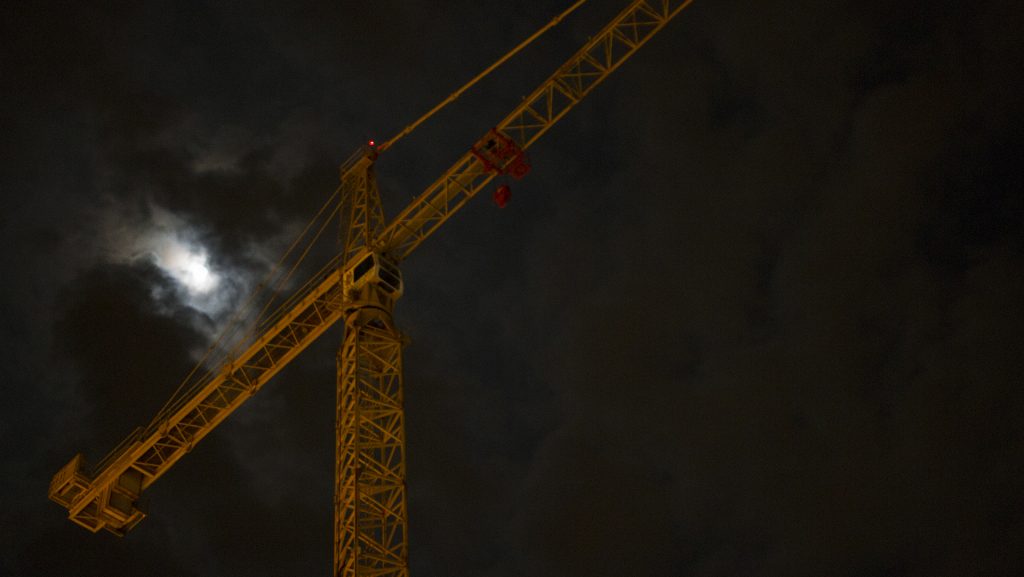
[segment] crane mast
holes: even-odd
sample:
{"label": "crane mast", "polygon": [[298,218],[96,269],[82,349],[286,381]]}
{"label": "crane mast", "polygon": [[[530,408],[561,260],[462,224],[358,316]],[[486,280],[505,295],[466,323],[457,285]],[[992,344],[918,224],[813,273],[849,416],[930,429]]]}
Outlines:
{"label": "crane mast", "polygon": [[334,576],[376,575],[407,576],[407,523],[405,489],[405,438],[401,355],[403,339],[393,323],[393,308],[403,289],[399,269],[386,252],[377,250],[376,239],[385,223],[373,168],[376,153],[369,148],[363,157],[342,174],[343,198],[348,199],[349,206],[342,209],[348,226],[342,253],[345,262],[355,263],[342,274],[344,334],[337,356],[336,418],[335,423]]}
{"label": "crane mast", "polygon": [[407,511],[405,495],[405,442],[401,351],[404,339],[393,323],[394,306],[404,289],[398,265],[497,175],[523,176],[530,168],[524,152],[693,0],[634,0],[388,223],[384,218],[374,171],[378,150],[362,147],[340,167],[341,214],[345,233],[341,253],[325,265],[245,347],[162,411],[145,427],[138,428],[88,473],[79,453],[53,477],[48,496],[68,509],[70,520],[94,532],[104,529],[122,536],[145,517],[136,504],[142,492],[335,322],[344,319],[344,336],[337,355],[334,526],[334,576],[407,576]]}

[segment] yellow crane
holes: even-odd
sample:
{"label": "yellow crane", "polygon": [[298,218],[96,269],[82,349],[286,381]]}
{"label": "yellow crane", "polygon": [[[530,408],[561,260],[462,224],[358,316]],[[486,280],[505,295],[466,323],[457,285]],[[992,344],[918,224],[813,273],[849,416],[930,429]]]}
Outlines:
{"label": "yellow crane", "polygon": [[[337,380],[334,518],[334,576],[407,576],[407,512],[405,490],[405,449],[402,368],[402,336],[393,324],[393,306],[404,290],[399,264],[497,175],[523,176],[530,168],[524,152],[597,86],[693,1],[691,0],[634,0],[388,223],[384,217],[373,168],[378,155],[418,125],[422,118],[386,143],[364,145],[340,167],[341,181],[336,194],[341,200],[344,236],[341,252],[297,292],[229,357],[165,406],[147,426],[140,427],[88,472],[79,453],[52,478],[48,497],[68,509],[70,520],[93,532],[103,529],[122,536],[145,517],[137,505],[140,494],[319,336],[337,322],[344,321],[344,338],[337,356]],[[558,21],[561,16],[508,54],[513,53]],[[457,97],[461,90],[424,116]]]}

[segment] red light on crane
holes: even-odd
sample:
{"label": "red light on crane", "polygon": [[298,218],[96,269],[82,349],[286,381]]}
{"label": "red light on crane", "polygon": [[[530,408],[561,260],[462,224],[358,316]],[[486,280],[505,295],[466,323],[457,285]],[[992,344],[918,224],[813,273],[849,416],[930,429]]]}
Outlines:
{"label": "red light on crane", "polygon": [[499,208],[504,208],[508,203],[511,197],[511,190],[509,186],[503,183],[502,185],[498,186],[493,195],[493,200]]}
{"label": "red light on crane", "polygon": [[375,140],[372,140],[372,139],[368,141],[368,145],[371,147],[375,147],[376,145],[376,144]]}

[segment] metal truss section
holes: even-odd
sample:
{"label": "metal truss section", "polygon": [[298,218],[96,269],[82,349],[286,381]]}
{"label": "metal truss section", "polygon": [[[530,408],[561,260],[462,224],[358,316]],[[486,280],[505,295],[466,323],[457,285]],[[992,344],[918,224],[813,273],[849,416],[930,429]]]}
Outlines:
{"label": "metal truss section", "polygon": [[362,249],[372,247],[378,233],[383,229],[385,221],[379,193],[373,168],[375,153],[370,149],[364,148],[357,152],[362,155],[355,161],[342,166],[341,181],[343,203],[340,211],[342,241],[343,248],[341,263],[350,263],[355,255]]}
{"label": "metal truss section", "polygon": [[498,125],[498,129],[512,138],[524,150],[535,142],[562,117],[693,1],[691,0],[638,0],[633,2],[531,94]]}
{"label": "metal truss section", "polygon": [[[138,428],[116,449],[96,466],[91,477],[78,470],[81,464],[75,465],[75,474],[58,473],[50,490],[50,498],[68,508],[70,519],[94,531],[105,528],[119,534],[142,518],[133,505],[139,493],[159,478],[178,460],[320,335],[341,318],[339,303],[341,299],[340,272],[335,268],[318,285],[311,285],[296,300],[295,304],[241,353],[205,382],[201,381],[178,402],[159,414],[145,429]],[[132,496],[131,508],[126,512],[113,509],[107,503],[118,494],[118,487],[136,475],[141,476],[139,486]],[[58,484],[58,477],[64,478],[63,485]]]}
{"label": "metal truss section", "polygon": [[378,238],[377,245],[398,261],[404,260],[428,237],[454,214],[483,187],[494,178],[495,173],[489,170],[469,151],[440,178],[406,208],[403,212],[396,216]]}
{"label": "metal truss section", "polygon": [[407,577],[407,512],[405,490],[405,445],[401,353],[401,338],[391,325],[389,313],[370,307],[354,311],[346,322],[345,337],[338,355],[338,380],[337,384],[334,577]]}
{"label": "metal truss section", "polygon": [[[513,139],[520,149],[526,150],[570,110],[693,1],[691,0],[638,0],[633,2],[531,94],[496,126],[499,132]],[[464,155],[436,181],[421,194],[385,228],[376,243],[399,261],[405,258],[491,180],[495,175],[471,151]]]}
{"label": "metal truss section", "polygon": [[530,168],[524,152],[693,0],[631,0],[630,5],[534,91],[390,222],[385,224],[373,166],[379,151],[363,146],[340,167],[342,251],[271,315],[259,321],[237,346],[210,363],[211,372],[197,380],[186,379],[190,387],[174,397],[145,428],[139,428],[89,472],[79,454],[55,475],[49,487],[50,498],[68,509],[70,520],[94,532],[104,529],[121,536],[146,516],[137,506],[139,495],[335,322],[345,317],[345,335],[337,359],[334,575],[349,577],[408,577],[407,512],[405,481],[405,446],[401,356],[402,338],[391,322],[394,302],[403,292],[398,265],[499,173],[520,177]]}

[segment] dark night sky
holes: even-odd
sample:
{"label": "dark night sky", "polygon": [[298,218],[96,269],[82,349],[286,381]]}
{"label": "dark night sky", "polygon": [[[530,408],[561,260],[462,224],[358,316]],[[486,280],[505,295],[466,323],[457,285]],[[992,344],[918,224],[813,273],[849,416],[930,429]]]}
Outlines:
{"label": "dark night sky", "polygon": [[[504,211],[479,197],[407,261],[397,320],[413,341],[405,351],[411,566],[413,576],[1006,576],[1024,574],[1024,314],[1023,13],[1015,0],[941,4],[921,1],[698,0],[530,151],[534,167]],[[368,137],[388,137],[569,4],[569,0],[288,2],[167,0],[135,2],[6,2],[0,20],[1,271],[0,574],[15,576],[317,576],[330,572],[335,330],[324,337],[145,494],[149,516],[125,539],[80,530],[45,495],[50,476],[79,450],[95,461],[158,409],[254,276],[335,186],[336,165]],[[377,166],[390,215],[416,195],[626,2],[598,0],[392,151]],[[206,254],[221,282],[214,296],[198,302],[155,263],[153,238],[174,238]]]}

